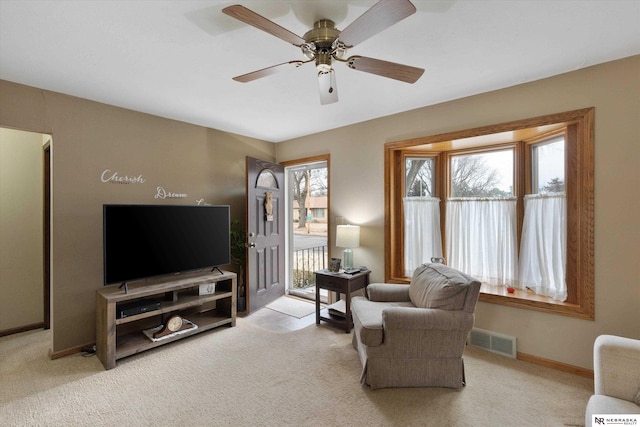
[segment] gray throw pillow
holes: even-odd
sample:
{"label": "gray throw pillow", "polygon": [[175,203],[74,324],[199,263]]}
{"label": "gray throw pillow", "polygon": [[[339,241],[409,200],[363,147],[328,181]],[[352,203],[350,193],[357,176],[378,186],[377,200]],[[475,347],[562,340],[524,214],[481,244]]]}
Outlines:
{"label": "gray throw pillow", "polygon": [[447,310],[462,310],[464,307],[466,296],[470,284],[476,280],[454,269],[442,264],[423,264],[415,270],[412,279],[409,290],[409,294],[411,301],[416,307],[427,308],[435,308]]}

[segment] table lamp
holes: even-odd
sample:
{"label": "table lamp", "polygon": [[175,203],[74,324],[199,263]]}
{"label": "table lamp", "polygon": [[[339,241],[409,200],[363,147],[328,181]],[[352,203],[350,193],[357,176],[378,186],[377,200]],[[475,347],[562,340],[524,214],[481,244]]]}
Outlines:
{"label": "table lamp", "polygon": [[336,246],[339,247],[345,248],[343,252],[343,268],[353,268],[353,253],[352,248],[359,247],[360,226],[352,225],[338,225],[336,235]]}

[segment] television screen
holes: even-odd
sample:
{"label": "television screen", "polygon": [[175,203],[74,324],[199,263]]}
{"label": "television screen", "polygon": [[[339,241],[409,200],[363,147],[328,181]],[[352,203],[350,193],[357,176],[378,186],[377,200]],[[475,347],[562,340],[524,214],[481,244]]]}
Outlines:
{"label": "television screen", "polygon": [[121,283],[149,277],[215,267],[230,264],[230,206],[142,205],[103,205],[104,284]]}

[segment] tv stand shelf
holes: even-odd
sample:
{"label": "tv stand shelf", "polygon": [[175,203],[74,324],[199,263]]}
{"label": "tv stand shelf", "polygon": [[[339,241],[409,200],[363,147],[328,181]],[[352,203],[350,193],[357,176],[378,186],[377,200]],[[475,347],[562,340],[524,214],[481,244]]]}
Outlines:
{"label": "tv stand shelf", "polygon": [[[147,350],[225,325],[236,326],[236,296],[237,278],[234,272],[220,272],[191,273],[162,279],[155,279],[128,285],[128,292],[115,286],[106,287],[97,291],[96,346],[97,356],[107,370],[114,368],[117,360]],[[149,339],[143,331],[163,324],[173,314],[178,314],[195,324],[197,328],[156,341]],[[159,309],[119,318],[117,316],[119,304],[150,299],[161,299]],[[215,283],[215,292],[205,295],[199,295],[200,285],[207,285]]]}

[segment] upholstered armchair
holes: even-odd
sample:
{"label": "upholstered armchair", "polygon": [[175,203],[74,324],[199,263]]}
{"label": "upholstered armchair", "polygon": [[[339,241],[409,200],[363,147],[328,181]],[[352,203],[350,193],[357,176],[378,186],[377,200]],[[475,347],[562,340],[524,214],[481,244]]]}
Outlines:
{"label": "upholstered armchair", "polygon": [[480,281],[445,265],[435,263],[422,265],[416,269],[409,285],[376,283],[368,285],[366,297],[354,297],[351,301],[351,309],[354,325],[353,344],[358,352],[363,367],[361,381],[369,385],[372,389],[388,387],[426,387],[430,386],[460,388],[465,385],[464,366],[462,357],[468,334],[474,325],[474,312],[480,289]]}
{"label": "upholstered armchair", "polygon": [[588,402],[585,415],[585,425],[590,427],[593,423],[593,416],[599,414],[640,414],[640,340],[633,339],[610,335],[601,335],[594,342],[594,393]]}

